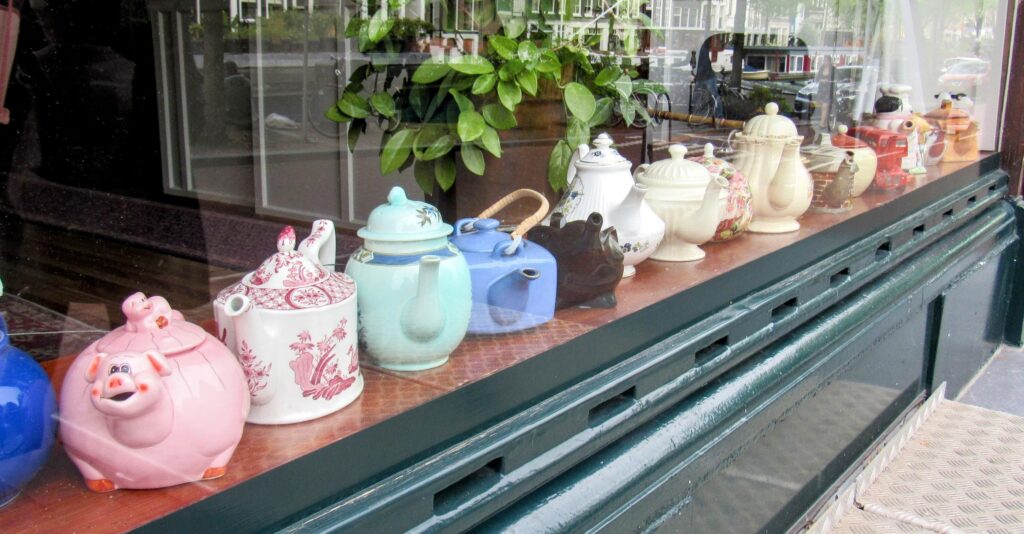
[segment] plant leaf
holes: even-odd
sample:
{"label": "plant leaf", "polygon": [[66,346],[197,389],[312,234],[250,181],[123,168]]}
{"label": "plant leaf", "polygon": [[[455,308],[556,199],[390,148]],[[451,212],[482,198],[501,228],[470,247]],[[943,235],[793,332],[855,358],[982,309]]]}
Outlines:
{"label": "plant leaf", "polygon": [[577,146],[588,143],[590,139],[590,129],[587,123],[577,117],[572,117],[569,121],[567,129],[567,138],[570,146]]}
{"label": "plant leaf", "polygon": [[370,102],[374,110],[381,115],[388,118],[393,118],[395,115],[395,103],[393,97],[385,91],[381,91],[373,94],[371,97]]}
{"label": "plant leaf", "polygon": [[470,111],[475,110],[474,106],[470,100],[458,91],[454,89],[450,89],[449,92],[454,99],[458,107],[461,112]]}
{"label": "plant leaf", "polygon": [[536,60],[540,56],[540,51],[534,43],[529,41],[524,41],[519,43],[517,53],[520,60],[524,62],[531,62]]}
{"label": "plant leaf", "polygon": [[488,126],[477,141],[481,146],[495,157],[500,158],[502,153],[500,138],[497,132],[494,128]]}
{"label": "plant leaf", "polygon": [[515,107],[522,99],[522,93],[518,85],[513,82],[505,81],[499,81],[498,86],[498,94],[501,104],[510,111],[514,111]]}
{"label": "plant leaf", "polygon": [[523,17],[518,16],[506,15],[500,15],[505,35],[511,39],[515,39],[521,35],[526,29],[526,23]]}
{"label": "plant leaf", "polygon": [[588,122],[588,126],[592,128],[606,124],[610,119],[614,110],[614,100],[610,97],[604,97],[596,101],[595,112]]}
{"label": "plant leaf", "polygon": [[588,121],[592,116],[595,110],[596,103],[593,95],[587,87],[577,82],[571,82],[565,87],[564,94],[566,104],[572,114],[584,121]]}
{"label": "plant leaf", "polygon": [[567,187],[567,173],[572,153],[572,151],[564,139],[558,141],[551,153],[549,157],[548,168],[548,183],[556,193]]}
{"label": "plant leaf", "polygon": [[486,166],[483,154],[474,144],[468,144],[463,144],[460,149],[462,160],[467,169],[477,175],[483,176]]}
{"label": "plant leaf", "polygon": [[601,70],[594,81],[595,85],[602,87],[607,85],[618,79],[621,74],[621,70],[615,66],[609,66]]}
{"label": "plant leaf", "polygon": [[489,93],[495,86],[498,80],[498,75],[494,72],[486,74],[477,77],[473,84],[471,94],[478,95]]}
{"label": "plant leaf", "polygon": [[415,137],[413,144],[413,149],[417,159],[423,159],[423,153],[429,147],[439,138],[448,132],[447,127],[439,124],[429,124],[422,128]]}
{"label": "plant leaf", "polygon": [[491,48],[501,57],[506,60],[511,60],[516,55],[517,49],[517,45],[513,39],[499,35],[492,35],[488,37]]}
{"label": "plant leaf", "polygon": [[458,72],[465,74],[486,74],[494,71],[494,67],[492,63],[484,57],[476,55],[464,55],[449,62],[449,67]]}
{"label": "plant leaf", "polygon": [[353,38],[358,36],[361,26],[365,20],[361,18],[355,17],[350,20],[345,29],[345,38]]}
{"label": "plant leaf", "polygon": [[628,98],[632,93],[632,81],[628,75],[622,74],[614,83],[614,88],[622,98]]}
{"label": "plant leaf", "polygon": [[551,50],[545,50],[541,55],[535,68],[538,72],[545,73],[555,73],[561,71],[561,65],[556,54]]}
{"label": "plant leaf", "polygon": [[389,17],[385,9],[381,8],[376,11],[369,20],[368,27],[368,35],[369,39],[372,43],[376,43],[385,37],[394,25],[394,19]]}
{"label": "plant leaf", "polygon": [[627,126],[632,124],[635,119],[636,111],[632,99],[628,98],[623,98],[619,100],[620,108],[620,112]]}
{"label": "plant leaf", "polygon": [[468,76],[461,76],[452,84],[452,88],[456,89],[458,91],[464,91],[471,88],[476,78],[472,75]]}
{"label": "plant leaf", "polygon": [[348,122],[352,120],[352,118],[344,114],[338,109],[337,104],[327,109],[324,114],[326,118],[332,121],[339,123],[343,123]]}
{"label": "plant leaf", "polygon": [[448,191],[454,183],[455,179],[456,169],[455,161],[452,155],[447,155],[434,161],[434,172],[437,183],[443,191]]}
{"label": "plant leaf", "polygon": [[426,161],[416,160],[414,164],[414,176],[417,184],[424,193],[429,195],[433,193],[435,180],[434,171],[434,164]]}
{"label": "plant leaf", "polygon": [[444,134],[437,138],[428,146],[419,159],[426,161],[436,160],[437,159],[451,151],[455,145],[455,138],[449,134]]}
{"label": "plant leaf", "polygon": [[351,122],[348,129],[347,140],[348,149],[350,153],[354,153],[359,138],[365,129],[366,125],[366,121],[363,119],[358,119]]}
{"label": "plant leaf", "polygon": [[380,169],[382,174],[386,175],[396,170],[401,167],[409,156],[412,148],[414,131],[409,129],[402,129],[390,137],[382,150],[380,158]]}
{"label": "plant leaf", "polygon": [[409,93],[409,100],[410,106],[419,118],[421,120],[425,120],[425,115],[431,99],[430,91],[427,87],[419,85],[413,85]]}
{"label": "plant leaf", "polygon": [[533,71],[524,71],[517,76],[516,80],[520,88],[531,96],[536,96],[538,85],[538,81],[536,73]]}
{"label": "plant leaf", "polygon": [[484,118],[480,113],[472,110],[462,111],[459,115],[457,129],[460,139],[464,142],[469,142],[480,137],[483,131],[486,126]]}
{"label": "plant leaf", "polygon": [[424,62],[417,68],[412,77],[412,81],[417,84],[430,84],[442,78],[450,72],[451,68],[446,64],[435,60],[432,58]]}
{"label": "plant leaf", "polygon": [[486,105],[482,108],[483,116],[487,123],[494,128],[501,130],[505,130],[513,128],[517,126],[517,121],[513,113],[502,105],[492,103]]}
{"label": "plant leaf", "polygon": [[344,114],[354,118],[365,118],[369,116],[371,110],[370,105],[365,99],[354,93],[349,92],[345,92],[342,97],[337,103],[337,106]]}

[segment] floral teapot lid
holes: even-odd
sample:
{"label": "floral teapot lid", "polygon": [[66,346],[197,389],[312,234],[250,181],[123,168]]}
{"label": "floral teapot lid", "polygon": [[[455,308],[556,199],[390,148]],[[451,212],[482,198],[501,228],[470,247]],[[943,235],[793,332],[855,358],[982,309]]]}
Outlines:
{"label": "floral teapot lid", "polygon": [[742,133],[747,137],[755,137],[786,140],[798,137],[798,133],[795,125],[791,119],[779,114],[779,107],[777,103],[772,102],[765,105],[765,113],[757,116],[746,122]]}
{"label": "floral teapot lid", "polygon": [[607,133],[602,133],[594,139],[592,148],[585,145],[580,145],[579,149],[580,157],[574,164],[581,169],[585,168],[630,167],[631,163],[628,159],[623,156],[614,148],[612,148],[613,140]]}
{"label": "floral teapot lid", "polygon": [[[668,149],[671,158],[658,161],[649,165],[641,165],[635,174],[637,182],[646,185],[652,190],[648,192],[648,198],[659,198],[664,193],[672,192],[673,198],[698,200],[702,198],[708,185],[712,179],[712,173],[703,165],[686,158],[687,148],[681,144],[672,144]],[[725,198],[729,192],[723,188],[719,194],[719,198]]]}
{"label": "floral teapot lid", "polygon": [[453,227],[443,222],[440,213],[437,208],[427,203],[408,199],[403,188],[397,186],[392,188],[387,197],[387,203],[378,206],[369,215],[366,226],[358,230],[357,235],[367,241],[406,242],[429,240],[446,237],[453,232]]}
{"label": "floral teapot lid", "polygon": [[351,297],[355,291],[355,282],[345,274],[333,271],[335,248],[334,224],[329,220],[319,220],[314,222],[311,234],[296,248],[296,234],[293,227],[287,226],[280,232],[277,242],[277,252],[269,257],[254,271],[244,276],[241,281],[222,290],[215,301],[223,305],[231,295],[239,293],[247,295],[256,308],[275,310],[291,310],[323,307],[342,302]]}
{"label": "floral teapot lid", "polygon": [[181,353],[197,347],[207,339],[207,334],[201,327],[186,321],[180,312],[173,310],[167,300],[160,296],[148,297],[140,292],[127,297],[122,304],[122,312],[126,315],[127,323],[113,330],[97,341],[95,347],[98,352],[111,353],[128,351],[133,352],[143,352],[149,350],[156,350],[167,356]]}

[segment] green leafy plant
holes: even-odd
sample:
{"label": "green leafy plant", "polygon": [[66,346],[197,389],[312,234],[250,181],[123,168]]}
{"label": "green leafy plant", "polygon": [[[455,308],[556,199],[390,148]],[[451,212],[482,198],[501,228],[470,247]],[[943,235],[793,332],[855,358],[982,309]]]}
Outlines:
{"label": "green leafy plant", "polygon": [[[567,124],[565,138],[556,141],[548,160],[548,182],[555,191],[563,190],[573,146],[590,141],[592,129],[620,118],[628,125],[649,123],[644,97],[664,89],[642,79],[630,62],[590,53],[601,37],[594,35],[574,35],[556,40],[544,20],[502,16],[497,30],[486,37],[486,44],[475,54],[429,59],[412,68],[401,63],[398,42],[407,36],[406,24],[388,13],[399,10],[407,0],[391,0],[367,11],[370,16],[354,18],[346,29],[346,37],[357,39],[360,51],[370,54],[370,62],[353,71],[341,99],[324,113],[332,121],[348,124],[349,149],[353,151],[369,120],[375,120],[383,131],[380,146],[380,169],[383,175],[413,166],[417,183],[425,192],[432,193],[435,183],[446,192],[455,182],[457,159],[470,172],[482,176],[486,169],[485,152],[499,159],[503,153],[499,131],[517,128],[516,110],[525,99],[543,96],[562,100]],[[617,40],[618,47],[637,41]]]}

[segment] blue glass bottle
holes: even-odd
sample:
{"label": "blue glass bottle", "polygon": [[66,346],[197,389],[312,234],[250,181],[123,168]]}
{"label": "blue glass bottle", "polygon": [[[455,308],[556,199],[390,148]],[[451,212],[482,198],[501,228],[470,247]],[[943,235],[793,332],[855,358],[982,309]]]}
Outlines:
{"label": "blue glass bottle", "polygon": [[47,460],[53,446],[57,422],[55,395],[48,377],[41,367],[26,353],[10,345],[6,323],[0,317],[0,508],[12,501]]}

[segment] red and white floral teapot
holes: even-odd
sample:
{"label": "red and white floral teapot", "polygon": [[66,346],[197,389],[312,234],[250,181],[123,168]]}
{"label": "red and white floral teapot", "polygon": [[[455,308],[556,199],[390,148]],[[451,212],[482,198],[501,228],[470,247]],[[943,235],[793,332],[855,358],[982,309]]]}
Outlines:
{"label": "red and white floral teapot", "polygon": [[213,303],[218,333],[227,346],[235,352],[245,371],[252,400],[248,422],[262,424],[280,424],[306,421],[332,413],[350,404],[362,392],[363,380],[359,371],[355,282],[344,273],[334,272],[335,238],[333,223],[327,219],[314,222],[311,234],[295,249],[296,236],[292,227],[286,227],[278,237],[278,251],[240,281],[220,292]]}

